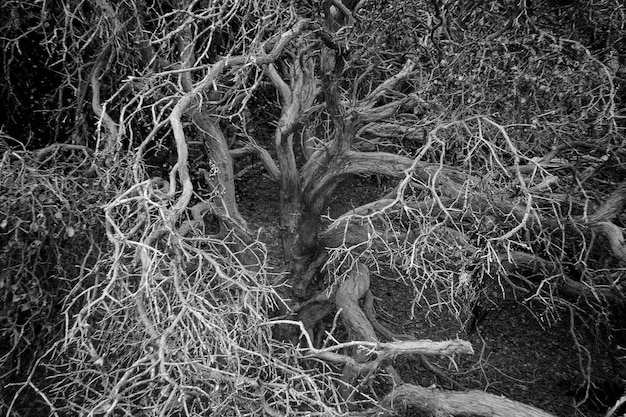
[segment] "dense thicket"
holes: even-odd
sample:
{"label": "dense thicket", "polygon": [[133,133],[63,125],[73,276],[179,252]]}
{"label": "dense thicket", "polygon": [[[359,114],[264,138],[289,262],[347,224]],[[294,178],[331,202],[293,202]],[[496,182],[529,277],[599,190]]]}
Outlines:
{"label": "dense thicket", "polygon": [[[583,340],[591,331],[617,361],[623,344],[625,186],[623,109],[626,50],[624,5],[617,1],[413,1],[391,2],[245,0],[203,1],[1,1],[0,32],[3,49],[0,161],[0,296],[5,305],[0,313],[2,409],[8,415],[27,415],[29,407],[57,415],[391,415],[416,411],[425,415],[550,415],[538,409],[480,391],[469,391],[425,357],[440,357],[450,365],[474,350],[467,340],[417,340],[413,334],[397,334],[378,318],[371,283],[380,276],[406,285],[412,317],[426,312],[455,319],[459,334],[472,329],[485,309],[509,298],[521,301],[547,326],[567,318],[584,388],[592,386],[596,360]],[[255,184],[272,181],[278,190],[268,232],[256,230],[242,200],[260,195],[245,192],[237,178],[256,170]],[[452,390],[427,389],[397,373],[398,358],[418,357],[423,368]],[[330,203],[357,177],[381,188],[329,217]]]}

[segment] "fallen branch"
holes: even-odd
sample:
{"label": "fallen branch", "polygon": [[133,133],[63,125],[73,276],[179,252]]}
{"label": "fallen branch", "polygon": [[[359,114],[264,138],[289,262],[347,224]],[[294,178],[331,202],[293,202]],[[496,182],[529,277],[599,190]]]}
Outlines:
{"label": "fallen branch", "polygon": [[476,417],[554,417],[553,415],[537,408],[502,397],[480,391],[459,392],[455,391],[445,391],[437,389],[430,389],[410,384],[406,384],[396,388],[381,401],[382,409],[377,407],[363,412],[355,412],[348,414],[352,417],[363,417],[374,416],[379,417],[396,416],[410,410],[412,415],[419,415],[425,417],[471,416]]}
{"label": "fallen branch", "polygon": [[[390,340],[399,340],[414,341],[416,339],[409,335],[397,334],[394,333],[377,320],[373,302],[373,294],[369,291],[366,295],[364,303],[364,310],[367,317],[377,332],[381,334],[386,338]],[[467,388],[449,376],[444,372],[430,363],[424,354],[416,355],[423,368],[441,379],[452,385],[455,389],[463,391],[467,390]]]}

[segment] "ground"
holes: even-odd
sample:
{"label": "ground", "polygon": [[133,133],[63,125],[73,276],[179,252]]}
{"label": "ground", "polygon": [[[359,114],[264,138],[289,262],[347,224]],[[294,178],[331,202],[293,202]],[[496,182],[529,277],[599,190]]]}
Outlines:
{"label": "ground", "polygon": [[[483,306],[476,323],[461,323],[446,313],[412,307],[414,298],[411,290],[400,279],[383,273],[373,274],[371,287],[379,320],[395,333],[405,334],[421,339],[443,340],[457,338],[471,341],[476,355],[448,359],[430,360],[468,389],[479,389],[539,407],[558,416],[597,417],[604,416],[607,408],[590,401],[577,405],[577,401],[584,397],[584,389],[579,389],[584,380],[580,369],[588,363],[579,354],[570,330],[570,320],[568,311],[543,315],[510,294],[503,298],[495,286],[491,298],[493,303]],[[258,169],[249,170],[237,182],[241,212],[249,220],[253,229],[260,230],[260,237],[266,242],[272,263],[280,270],[281,252],[276,213],[278,209],[278,188]],[[330,216],[336,216],[355,206],[382,195],[389,184],[374,178],[358,178],[338,189],[329,209]],[[616,387],[602,385],[607,381],[617,381],[616,364],[610,360],[606,345],[590,333],[577,341],[589,350],[593,365],[593,381],[598,384],[596,392],[590,392],[590,396],[602,397],[606,391]],[[404,380],[427,386],[436,385],[449,389],[449,385],[424,369],[416,356],[398,359],[394,365]]]}
{"label": "ground", "polygon": [[[604,416],[606,409],[587,404],[576,406],[575,392],[583,380],[580,370],[579,357],[569,330],[569,322],[565,317],[548,326],[528,308],[513,300],[500,300],[499,305],[485,315],[475,330],[466,329],[444,312],[439,316],[416,310],[415,318],[411,318],[412,295],[403,283],[377,278],[372,282],[372,290],[380,298],[377,311],[385,313],[387,323],[397,323],[393,331],[425,339],[442,340],[458,337],[471,342],[476,355],[456,358],[455,363],[439,359],[438,364],[459,382],[471,389],[481,389],[541,408],[560,416],[581,416],[589,417]],[[406,359],[397,364],[398,370],[405,379],[414,379],[423,385],[442,384],[432,374],[425,372],[416,359]],[[592,356],[596,365],[604,367],[607,373],[612,373],[611,364],[601,346],[597,346]],[[580,341],[587,345],[591,344],[591,339]],[[600,372],[596,371],[595,377],[599,377]]]}

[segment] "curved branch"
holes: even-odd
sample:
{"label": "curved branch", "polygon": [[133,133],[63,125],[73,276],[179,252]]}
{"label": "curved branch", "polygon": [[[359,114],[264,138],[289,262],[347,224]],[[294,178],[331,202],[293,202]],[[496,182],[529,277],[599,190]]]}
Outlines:
{"label": "curved branch", "polygon": [[229,150],[230,154],[232,158],[238,157],[249,154],[256,154],[260,158],[268,173],[273,181],[280,181],[280,171],[278,167],[269,152],[264,148],[260,146],[255,142],[250,139],[250,143],[249,143],[242,147],[235,149]]}
{"label": "curved branch", "polygon": [[397,86],[400,82],[406,78],[411,74],[415,67],[415,63],[409,58],[401,70],[397,74],[390,78],[386,80],[366,96],[363,107],[368,109],[373,107],[376,101],[382,97],[386,92],[392,89]]}
{"label": "curved branch", "polygon": [[369,103],[364,107],[359,107],[353,108],[350,114],[354,120],[355,125],[362,126],[366,124],[375,122],[391,118],[402,110],[406,111],[424,103],[424,101],[414,94],[410,94],[402,98],[373,108]]}
{"label": "curved branch", "polygon": [[92,99],[91,103],[92,109],[99,121],[104,125],[108,132],[106,136],[106,143],[103,153],[108,156],[113,150],[118,136],[119,130],[118,126],[106,111],[101,103],[100,92],[100,81],[99,79],[105,63],[112,49],[109,44],[104,50],[97,60],[91,73],[90,81],[92,92]]}
{"label": "curved branch", "polygon": [[188,162],[188,148],[181,118],[186,107],[186,100],[182,99],[174,108],[168,119],[170,123],[175,140],[177,153],[177,161],[170,173],[170,189],[168,193],[169,196],[174,196],[176,189],[176,177],[177,173],[182,187],[182,193],[172,210],[172,216],[170,220],[172,224],[177,220],[182,211],[186,209],[193,193],[193,186],[189,175]]}
{"label": "curved branch", "polygon": [[266,73],[278,91],[280,95],[281,99],[281,105],[285,107],[291,103],[292,99],[292,94],[288,86],[278,73],[272,62],[266,66]]}
{"label": "curved branch", "polygon": [[277,41],[268,41],[261,50],[273,44],[272,52],[268,53],[261,53],[255,56],[246,55],[223,58],[211,66],[208,74],[180,99],[172,111],[168,119],[171,125],[176,144],[178,156],[177,162],[170,173],[170,181],[171,187],[169,195],[173,195],[176,191],[176,177],[177,173],[183,188],[183,192],[173,210],[174,221],[187,206],[191,198],[193,188],[189,176],[187,164],[188,149],[182,123],[181,121],[189,106],[206,90],[212,87],[217,77],[228,67],[232,67],[255,63],[260,65],[274,62],[289,42],[309,26],[310,22],[301,19],[292,28],[281,35]]}
{"label": "curved branch", "polygon": [[342,155],[331,159],[326,169],[320,170],[321,174],[317,176],[312,174],[317,171],[314,167],[323,157],[322,153],[313,155],[303,170],[304,185],[305,195],[310,204],[316,208],[321,210],[323,196],[331,192],[341,179],[350,174],[376,174],[399,178],[403,178],[412,169],[409,173],[426,185],[440,188],[441,196],[456,198],[462,191],[462,185],[471,177],[462,171],[436,163],[421,162],[405,156],[382,152],[369,152],[347,151]]}
{"label": "curved branch", "polygon": [[[252,64],[261,65],[273,63],[279,56],[290,41],[301,33],[313,23],[306,20],[300,20],[289,30],[280,35],[278,40],[273,39],[265,43],[261,49],[262,51],[272,46],[271,53],[262,52],[256,55],[248,55],[228,56],[221,59],[213,64],[205,66],[210,69],[208,74],[199,82],[195,85],[193,89],[183,96],[177,105],[181,106],[179,112],[183,113],[193,100],[206,90],[213,88],[214,83],[217,77],[227,68],[237,67]],[[196,68],[189,68],[188,71],[205,68],[201,66]]]}

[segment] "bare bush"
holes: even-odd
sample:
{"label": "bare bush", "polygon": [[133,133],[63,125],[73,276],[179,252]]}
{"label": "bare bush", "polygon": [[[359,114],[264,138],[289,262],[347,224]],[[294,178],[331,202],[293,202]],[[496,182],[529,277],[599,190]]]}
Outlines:
{"label": "bare bush", "polygon": [[[430,404],[419,411],[428,415],[549,415],[543,411],[480,392],[454,393],[406,384],[393,367],[397,356],[417,355],[428,370],[460,389],[460,384],[427,362],[426,355],[447,358],[451,364],[474,349],[460,339],[433,341],[398,335],[377,320],[370,285],[372,272],[402,281],[415,294],[411,311],[445,312],[462,324],[470,321],[474,305],[512,295],[531,306],[549,323],[561,314],[570,314],[572,335],[587,379],[592,358],[578,339],[577,325],[590,312],[599,323],[623,302],[624,236],[623,133],[619,116],[618,66],[583,40],[571,39],[533,14],[549,5],[454,2],[308,2],[208,1],[147,3],[139,1],[66,2],[6,2],[13,16],[2,29],[13,57],[19,57],[20,38],[36,34],[54,69],[62,74],[57,113],[68,116],[66,152],[90,148],[86,175],[97,177],[107,201],[100,205],[110,250],[94,258],[88,270],[69,277],[63,336],[28,368],[45,371],[46,383],[28,378],[14,393],[8,414],[31,387],[54,414],[239,415],[384,415]],[[280,270],[271,269],[267,248],[238,208],[234,161],[251,155],[279,187],[277,221],[284,260]],[[392,178],[393,188],[334,219],[325,216],[336,188],[357,175]],[[614,38],[619,13],[603,20],[602,31]],[[31,153],[9,149],[3,154],[7,162]],[[605,3],[592,9],[604,16]]]}

